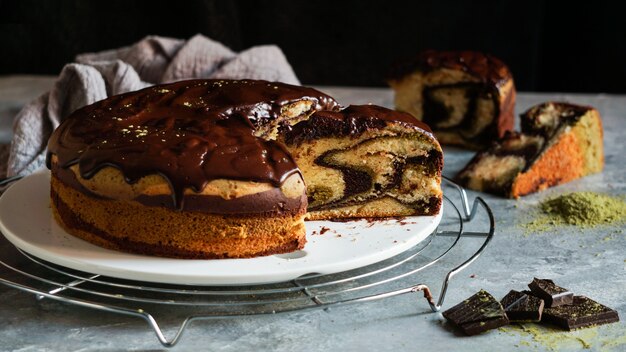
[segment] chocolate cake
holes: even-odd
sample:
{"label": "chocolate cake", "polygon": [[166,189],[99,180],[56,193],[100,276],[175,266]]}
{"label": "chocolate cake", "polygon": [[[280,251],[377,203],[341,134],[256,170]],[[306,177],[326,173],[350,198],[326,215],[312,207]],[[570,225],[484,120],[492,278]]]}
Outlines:
{"label": "chocolate cake", "polygon": [[272,141],[281,125],[305,119],[315,110],[334,110],[339,106],[332,98],[313,89],[263,81],[196,80],[157,86],[109,98],[78,110],[66,119],[53,134],[48,145],[48,164],[52,172],[51,195],[53,212],[58,222],[71,234],[105,247],[139,253],[186,258],[224,258],[247,257],[292,251],[303,247],[306,240],[303,220],[306,210],[305,184],[294,160],[281,144]]}
{"label": "chocolate cake", "polygon": [[348,106],[342,111],[317,111],[307,120],[296,124],[278,138],[285,144],[301,170],[307,184],[308,206],[308,219],[423,215],[433,215],[439,212],[442,200],[441,184],[441,170],[444,162],[441,148],[428,127],[407,114],[372,105]]}
{"label": "chocolate cake", "polygon": [[[362,199],[319,203],[315,196],[310,196],[321,211],[379,200],[384,190],[413,213],[433,214],[439,209],[441,191],[437,189],[441,166],[441,150],[425,126],[415,124],[404,115],[371,107],[353,107],[338,113],[340,107],[334,99],[314,89],[272,82],[247,80],[192,80],[156,86],[106,99],[73,112],[54,132],[48,144],[48,166],[51,170],[51,195],[52,211],[57,221],[68,233],[107,248],[144,254],[185,258],[241,258],[287,252],[302,248],[306,242],[304,220],[307,209],[306,184],[319,185],[314,175],[307,181],[306,159],[282,143],[288,139],[292,145],[330,138],[336,129],[309,135],[306,122],[312,114],[317,122],[325,116],[345,116],[346,123],[356,122],[357,127],[333,138],[346,148],[355,146],[356,141],[373,144],[372,152],[381,153],[381,148],[390,148],[394,175],[377,175],[370,164],[353,168],[345,167],[329,153],[312,157],[352,175]],[[367,212],[368,216],[406,215],[405,207],[396,206],[395,211]],[[334,216],[356,216],[362,213],[339,211]],[[369,154],[367,148],[356,147],[355,152]],[[383,188],[368,192],[362,185]],[[421,195],[412,199],[408,189]],[[436,198],[421,197],[430,191]],[[419,186],[427,187],[427,191],[414,191]],[[376,183],[379,178],[388,178],[384,183]],[[351,120],[353,110],[359,117]],[[378,158],[367,156],[372,162]]]}
{"label": "chocolate cake", "polygon": [[496,57],[478,52],[470,51],[461,51],[457,52],[429,50],[397,64],[391,72],[388,82],[395,92],[395,105],[397,110],[407,112],[430,126],[441,144],[454,145],[476,149],[487,146],[494,140],[503,136],[505,132],[513,129],[514,120],[515,90],[512,74],[504,63]]}
{"label": "chocolate cake", "polygon": [[521,133],[509,133],[501,139],[494,142],[491,147],[477,154],[455,179],[462,185],[473,190],[489,192],[509,197],[517,197],[532,193],[594,173],[600,172],[604,165],[603,140],[603,131],[599,112],[593,108],[566,103],[547,102],[533,107],[521,115]]}

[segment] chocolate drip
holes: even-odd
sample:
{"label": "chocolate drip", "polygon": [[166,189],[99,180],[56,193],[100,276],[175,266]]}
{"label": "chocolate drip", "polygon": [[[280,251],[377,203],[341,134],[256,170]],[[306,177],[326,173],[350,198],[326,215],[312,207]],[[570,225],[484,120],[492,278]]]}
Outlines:
{"label": "chocolate drip", "polygon": [[78,163],[81,177],[88,179],[107,165],[120,169],[130,184],[149,174],[160,174],[171,184],[174,204],[181,210],[185,188],[201,191],[208,182],[215,179],[230,179],[273,183],[276,187],[290,175],[298,171],[296,164],[281,144],[254,136],[255,129],[276,122],[286,105],[300,101],[311,101],[313,110],[335,110],[339,105],[334,99],[314,89],[274,82],[247,80],[192,80],[151,87],[135,92],[114,96],[78,110],[69,116],[52,135],[48,145],[48,168],[54,153],[63,169]]}
{"label": "chocolate drip", "polygon": [[[243,217],[264,215],[271,216],[294,215],[306,206],[306,194],[300,197],[290,198],[286,197],[280,189],[276,188],[231,199],[225,199],[221,196],[186,194],[182,210],[193,212],[235,215]],[[72,170],[63,168],[53,163],[52,168],[54,173],[61,181],[65,185],[97,199],[105,200],[110,199],[96,193],[82,185]],[[172,209],[176,209],[169,195],[147,195],[141,194],[132,200],[144,205]]]}

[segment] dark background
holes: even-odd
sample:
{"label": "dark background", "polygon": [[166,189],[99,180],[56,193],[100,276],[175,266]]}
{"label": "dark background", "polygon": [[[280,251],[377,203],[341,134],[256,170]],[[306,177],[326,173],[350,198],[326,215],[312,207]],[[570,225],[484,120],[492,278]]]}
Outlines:
{"label": "dark background", "polygon": [[613,1],[597,0],[579,5],[571,1],[465,1],[457,0],[403,1],[230,1],[224,0],[154,1],[16,0],[0,0],[0,74],[55,74],[78,53],[96,51],[128,45],[150,34],[184,38],[200,33],[222,42],[237,51],[259,44],[277,44],[282,48],[301,81],[306,84],[333,85],[385,86],[385,73],[394,61],[428,48],[446,50],[472,49],[491,53],[506,62],[513,72],[518,90],[527,91],[599,92],[626,93],[626,18]]}

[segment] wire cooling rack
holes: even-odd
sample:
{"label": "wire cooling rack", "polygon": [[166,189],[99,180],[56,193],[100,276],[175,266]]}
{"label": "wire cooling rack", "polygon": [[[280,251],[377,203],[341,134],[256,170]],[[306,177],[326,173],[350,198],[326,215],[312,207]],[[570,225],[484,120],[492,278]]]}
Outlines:
{"label": "wire cooling rack", "polygon": [[[49,299],[74,305],[143,319],[154,332],[160,343],[166,347],[172,347],[178,343],[187,327],[194,321],[203,320],[237,318],[251,315],[284,313],[324,308],[383,299],[410,293],[422,293],[433,312],[439,311],[443,305],[450,280],[480,256],[494,235],[495,222],[492,211],[482,198],[476,197],[470,206],[465,190],[444,177],[444,212],[442,220],[436,231],[414,247],[392,258],[361,268],[329,275],[311,273],[293,280],[280,283],[244,286],[191,286],[162,284],[118,279],[69,269],[41,260],[15,248],[0,253],[0,283],[16,289],[34,294],[38,300]],[[428,286],[417,281],[422,270],[432,267],[457,246],[463,237],[478,237],[484,239],[479,248],[445,275],[437,300]],[[157,321],[155,313],[167,315],[175,312],[182,317],[182,323],[169,339]],[[16,178],[0,181],[1,186],[16,180]]]}

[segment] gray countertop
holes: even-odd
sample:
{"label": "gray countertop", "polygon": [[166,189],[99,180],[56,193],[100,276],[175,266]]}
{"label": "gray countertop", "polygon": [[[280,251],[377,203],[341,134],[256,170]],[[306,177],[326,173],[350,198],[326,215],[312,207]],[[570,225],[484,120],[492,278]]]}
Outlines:
{"label": "gray countertop", "polygon": [[[522,290],[533,277],[550,278],[578,294],[583,294],[617,310],[622,320],[626,318],[626,235],[621,225],[584,229],[561,227],[539,233],[530,233],[522,226],[532,218],[538,203],[545,198],[566,192],[587,190],[625,196],[626,192],[626,139],[623,132],[626,128],[626,96],[595,94],[552,94],[518,93],[517,114],[534,104],[549,100],[562,100],[595,106],[604,118],[606,166],[604,172],[516,200],[510,200],[482,194],[496,215],[496,232],[493,240],[479,259],[451,281],[444,308],[448,308],[483,288],[500,299],[511,289]],[[472,337],[462,336],[448,325],[438,313],[432,313],[424,300],[412,294],[371,302],[354,304],[330,309],[197,322],[191,324],[175,350],[242,351],[317,351],[340,350],[346,351],[439,350],[497,351],[508,350],[548,350],[571,351],[582,349],[616,351],[626,351],[626,326],[624,322],[569,332],[529,325],[508,327]],[[0,351],[159,350],[163,349],[144,321],[47,300],[37,301],[35,296],[0,284]],[[0,138],[7,138],[12,115],[21,105],[47,89],[53,81],[50,77],[15,76],[0,78]],[[405,282],[429,284],[437,297],[445,273],[477,249],[482,240],[478,238],[464,238],[442,262],[410,278]],[[372,103],[392,107],[392,94],[389,89],[319,87],[345,104]],[[452,176],[470,159],[473,153],[445,147],[445,175]],[[0,238],[0,259],[5,259],[14,249],[5,239]],[[0,266],[0,278],[9,276],[9,270]],[[469,191],[470,200],[479,194]]]}

